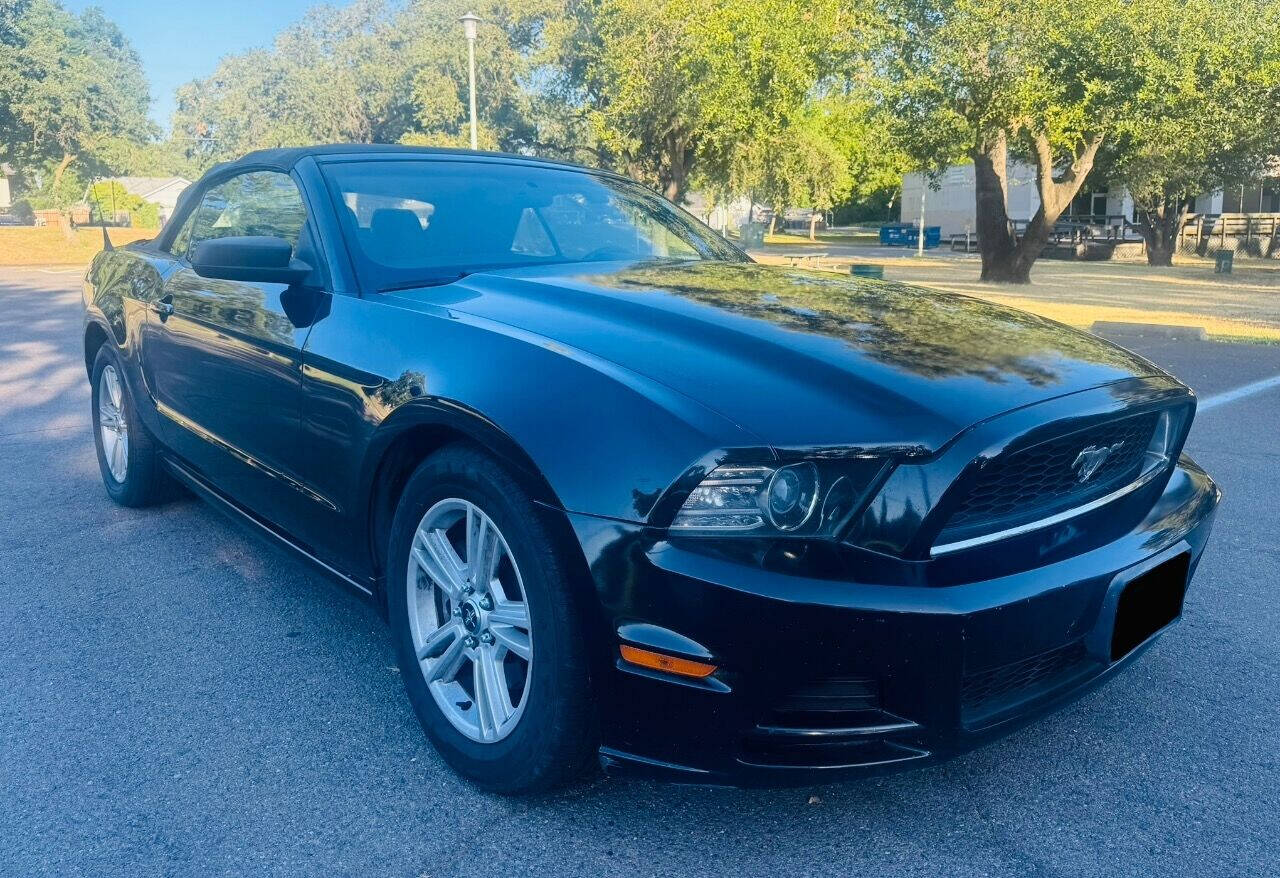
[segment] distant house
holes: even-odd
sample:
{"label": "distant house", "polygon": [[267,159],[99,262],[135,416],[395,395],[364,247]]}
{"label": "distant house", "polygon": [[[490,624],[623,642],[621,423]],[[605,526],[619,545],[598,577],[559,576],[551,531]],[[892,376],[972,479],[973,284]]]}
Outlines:
{"label": "distant house", "polygon": [[164,224],[170,217],[182,192],[193,182],[180,176],[155,177],[125,176],[113,178],[106,182],[114,182],[123,187],[125,191],[157,206],[161,223]]}
{"label": "distant house", "polygon": [[12,198],[9,178],[15,174],[15,170],[11,164],[7,163],[0,163],[0,211],[7,211],[12,205]]}
{"label": "distant house", "polygon": [[745,197],[739,197],[726,201],[716,199],[707,193],[696,191],[687,194],[683,203],[684,208],[714,229],[724,232],[731,228],[736,231],[741,224],[747,221],[749,204]]}

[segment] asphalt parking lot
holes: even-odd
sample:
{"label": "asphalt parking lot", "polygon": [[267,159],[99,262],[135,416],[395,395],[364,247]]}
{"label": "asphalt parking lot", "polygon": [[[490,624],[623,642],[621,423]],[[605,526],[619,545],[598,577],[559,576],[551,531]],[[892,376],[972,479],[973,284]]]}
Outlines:
{"label": "asphalt parking lot", "polygon": [[374,608],[191,499],[140,512],[112,506],[101,488],[88,427],[89,391],[80,350],[79,274],[0,268],[0,875],[346,874],[407,876],[582,875],[878,875],[960,876],[1275,875],[1280,868],[1280,415],[1280,346],[1227,344],[1132,334],[1119,340],[1173,371],[1199,391],[1204,407],[1187,446],[1227,492],[1213,539],[1187,601],[1185,619],[1126,673],[1059,713],[964,758],[913,773],[810,789],[752,792],[690,788],[602,778],[547,798],[512,800],[479,794],[450,773],[425,742],[402,692],[389,640]]}

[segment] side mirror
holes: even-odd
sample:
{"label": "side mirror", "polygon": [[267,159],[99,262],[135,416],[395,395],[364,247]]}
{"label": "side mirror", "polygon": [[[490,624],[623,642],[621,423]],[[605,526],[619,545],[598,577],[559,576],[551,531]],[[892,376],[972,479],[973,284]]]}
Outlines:
{"label": "side mirror", "polygon": [[231,280],[293,284],[300,282],[312,271],[311,266],[301,260],[292,258],[292,246],[285,239],[269,236],[235,236],[209,239],[196,243],[190,261],[195,272],[202,277]]}

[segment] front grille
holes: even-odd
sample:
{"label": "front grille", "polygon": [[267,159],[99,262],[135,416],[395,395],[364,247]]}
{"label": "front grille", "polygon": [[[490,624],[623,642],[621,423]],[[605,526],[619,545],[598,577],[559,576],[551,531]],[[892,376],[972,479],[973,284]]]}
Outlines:
{"label": "front grille", "polygon": [[794,720],[798,716],[818,714],[836,715],[878,709],[880,705],[879,688],[875,680],[859,678],[833,678],[813,682],[800,686],[780,701],[775,709],[776,715]]}
{"label": "front grille", "polygon": [[962,719],[966,725],[972,727],[1005,712],[1030,699],[1049,692],[1079,676],[1097,663],[1089,659],[1083,641],[1075,641],[1062,647],[1022,660],[973,673],[966,673],[963,678],[961,700]]}
{"label": "front grille", "polygon": [[[1135,480],[1142,471],[1146,452],[1155,431],[1160,413],[1154,412],[1109,421],[993,458],[982,465],[964,497],[952,513],[939,541],[943,542],[996,531],[1041,519],[1099,498]],[[1084,483],[1076,462],[1083,450],[1091,447],[1112,449],[1110,454]]]}

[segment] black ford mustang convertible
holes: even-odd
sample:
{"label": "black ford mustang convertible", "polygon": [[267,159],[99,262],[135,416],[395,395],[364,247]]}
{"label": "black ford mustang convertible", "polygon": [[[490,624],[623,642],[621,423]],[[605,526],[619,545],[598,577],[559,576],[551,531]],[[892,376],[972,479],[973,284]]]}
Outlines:
{"label": "black ford mustang convertible", "polygon": [[100,254],[85,280],[85,359],[92,383],[94,437],[107,493],[126,506],[157,501],[177,482],[372,598],[388,617],[409,698],[426,733],[449,764],[488,789],[511,792],[549,787],[591,765],[700,783],[781,784],[924,764],[956,754],[1079,695],[1125,665],[1179,616],[1220,495],[1212,480],[1181,451],[1196,405],[1188,389],[1143,359],[1079,331],[977,300],[883,282],[759,265],[670,203],[617,176],[513,156],[351,145],[263,151],[215,168],[190,189],[157,240]]}

